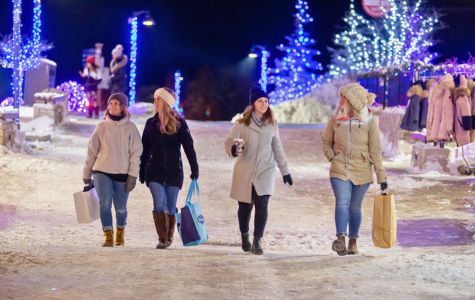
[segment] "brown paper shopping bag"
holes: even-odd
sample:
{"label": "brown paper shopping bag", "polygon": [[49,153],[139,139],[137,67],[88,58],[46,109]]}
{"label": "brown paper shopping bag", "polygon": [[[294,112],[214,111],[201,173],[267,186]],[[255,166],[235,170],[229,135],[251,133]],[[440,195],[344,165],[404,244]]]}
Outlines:
{"label": "brown paper shopping bag", "polygon": [[395,245],[396,241],[397,227],[397,222],[395,205],[394,196],[393,194],[382,194],[375,196],[374,202],[373,221],[372,230],[372,237],[374,246],[382,248],[389,248]]}

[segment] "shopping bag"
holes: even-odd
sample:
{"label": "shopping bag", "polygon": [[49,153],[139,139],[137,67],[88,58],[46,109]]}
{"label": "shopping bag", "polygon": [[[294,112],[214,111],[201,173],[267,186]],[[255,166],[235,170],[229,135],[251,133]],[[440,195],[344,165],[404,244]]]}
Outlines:
{"label": "shopping bag", "polygon": [[375,196],[374,203],[373,219],[372,230],[372,237],[374,246],[382,248],[389,248],[395,245],[396,241],[397,227],[397,222],[394,195],[390,194],[383,193],[383,194]]}
{"label": "shopping bag", "polygon": [[[199,187],[196,180],[192,180],[188,192],[185,206],[181,208],[180,212],[176,214],[177,227],[181,239],[184,246],[192,246],[202,244],[208,240],[208,235],[204,217],[201,210],[199,199]],[[193,202],[193,196],[197,197],[197,201]]]}
{"label": "shopping bag", "polygon": [[83,191],[74,193],[74,201],[77,218],[77,223],[90,223],[100,218],[100,213],[99,198],[96,191],[93,185],[89,185],[84,187]]}

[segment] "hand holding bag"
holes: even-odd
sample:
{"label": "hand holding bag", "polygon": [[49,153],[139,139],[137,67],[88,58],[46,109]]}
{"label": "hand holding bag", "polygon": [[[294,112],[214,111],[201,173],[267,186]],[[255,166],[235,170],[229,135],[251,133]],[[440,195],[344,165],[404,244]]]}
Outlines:
{"label": "hand holding bag", "polygon": [[[208,240],[208,235],[204,217],[201,210],[199,199],[199,187],[196,180],[192,180],[189,188],[185,206],[181,208],[180,213],[176,213],[177,226],[180,237],[184,246],[192,246],[202,244]],[[193,195],[197,195],[198,201],[192,202]]]}
{"label": "hand holding bag", "polygon": [[82,192],[77,192],[73,194],[76,213],[77,215],[77,223],[90,223],[100,218],[100,211],[99,198],[93,184],[90,185],[85,186]]}
{"label": "hand holding bag", "polygon": [[374,246],[382,248],[389,248],[395,245],[396,241],[397,231],[397,221],[394,196],[393,194],[382,193],[381,195],[376,195],[374,201],[373,221],[372,228],[372,238]]}

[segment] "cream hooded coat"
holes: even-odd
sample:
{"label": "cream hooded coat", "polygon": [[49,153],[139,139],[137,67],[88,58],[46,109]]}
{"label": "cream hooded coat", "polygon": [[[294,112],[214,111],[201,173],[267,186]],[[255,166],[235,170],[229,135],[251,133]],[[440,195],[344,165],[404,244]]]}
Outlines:
{"label": "cream hooded coat", "polygon": [[119,121],[114,121],[107,116],[106,119],[100,122],[97,126],[89,142],[87,154],[87,158],[84,165],[83,174],[83,179],[90,179],[92,175],[92,171],[99,171],[111,174],[127,174],[138,178],[140,166],[140,159],[142,152],[142,144],[140,134],[135,124],[130,121],[128,116]]}
{"label": "cream hooded coat", "polygon": [[289,171],[284,151],[280,140],[278,126],[269,124],[261,128],[258,127],[252,119],[249,126],[243,123],[236,122],[230,131],[224,143],[225,152],[232,158],[231,149],[235,138],[242,138],[244,141],[244,149],[242,154],[237,157],[234,167],[230,197],[240,202],[251,203],[252,189],[253,184],[258,195],[272,195],[274,190],[276,173],[275,167],[278,166],[282,175],[288,175]]}

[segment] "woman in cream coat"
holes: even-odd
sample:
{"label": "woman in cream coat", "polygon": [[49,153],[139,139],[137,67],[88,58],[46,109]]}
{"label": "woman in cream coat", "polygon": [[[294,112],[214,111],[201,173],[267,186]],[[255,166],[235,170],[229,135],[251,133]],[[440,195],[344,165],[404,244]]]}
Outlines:
{"label": "woman in cream coat", "polygon": [[[323,136],[323,152],[326,158],[331,162],[330,175],[330,180],[336,200],[335,207],[335,219],[337,240],[333,242],[332,249],[340,255],[357,254],[357,248],[356,241],[359,236],[359,230],[362,218],[361,205],[366,192],[369,186],[373,181],[373,168],[376,174],[377,180],[383,190],[388,189],[387,180],[382,161],[379,126],[377,120],[369,113],[368,105],[374,102],[375,94],[369,93],[357,83],[350,83],[339,89],[340,99],[336,114],[331,117],[325,129]],[[349,237],[348,252],[344,238],[348,235],[347,228],[349,228]]]}
{"label": "woman in cream coat", "polygon": [[140,157],[142,153],[142,145],[140,135],[135,124],[130,121],[130,116],[127,108],[128,100],[127,95],[116,93],[109,96],[108,105],[104,119],[97,126],[89,142],[86,161],[83,170],[83,180],[85,184],[92,184],[91,176],[94,180],[94,184],[100,200],[100,216],[105,238],[103,247],[114,247],[114,241],[111,208],[113,203],[115,207],[117,228],[115,246],[124,246],[124,233],[127,217],[127,201],[129,193],[135,187],[140,167]]}
{"label": "woman in cream coat", "polygon": [[[250,104],[243,113],[243,117],[237,121],[230,131],[224,143],[226,153],[231,157],[237,157],[234,168],[230,197],[238,201],[238,218],[242,241],[242,249],[246,252],[250,251],[254,254],[264,254],[260,242],[266,225],[268,213],[268,202],[274,190],[276,172],[275,168],[276,163],[283,177],[284,183],[293,184],[282,145],[280,140],[278,127],[272,111],[269,106],[267,93],[255,86],[251,91]],[[254,236],[252,246],[249,240],[249,224],[253,206],[256,207],[254,222]],[[235,139],[243,139],[244,147],[235,144]]]}

